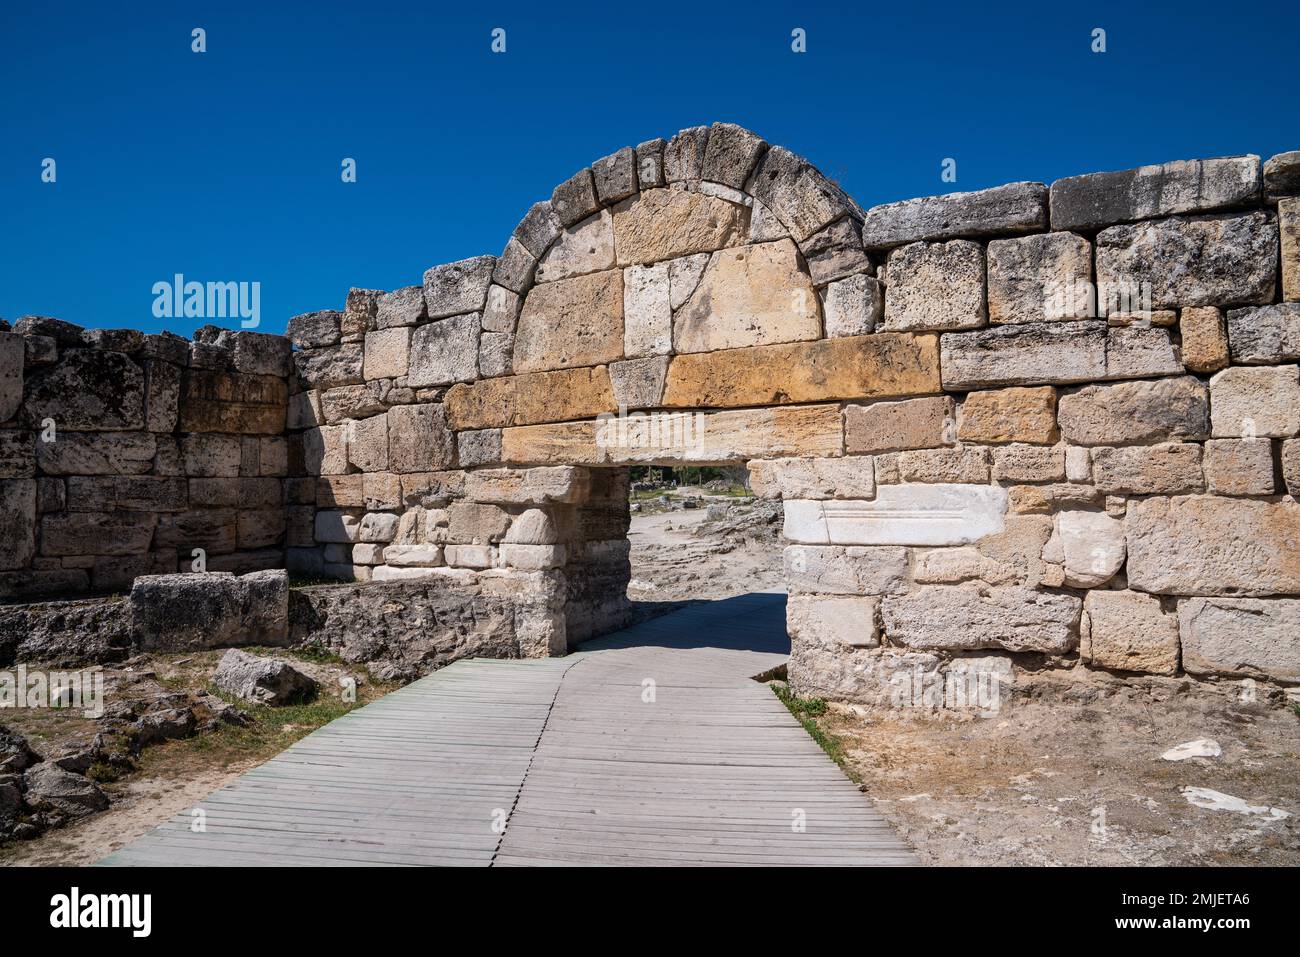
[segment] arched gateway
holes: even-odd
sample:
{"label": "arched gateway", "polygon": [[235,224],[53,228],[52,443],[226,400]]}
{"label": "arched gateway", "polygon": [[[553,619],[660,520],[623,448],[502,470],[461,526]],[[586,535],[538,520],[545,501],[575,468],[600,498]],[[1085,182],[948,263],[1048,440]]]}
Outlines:
{"label": "arched gateway", "polygon": [[365,580],[425,579],[513,600],[519,652],[544,657],[625,621],[629,464],[748,462],[757,494],[784,500],[792,682],[799,692],[870,700],[889,693],[891,675],[1006,666],[1005,653],[1036,653],[1120,671],[1300,677],[1300,511],[1293,497],[1300,482],[1296,200],[1282,199],[1284,302],[1278,302],[1279,222],[1254,157],[1188,163],[896,203],[865,212],[806,161],[732,124],[714,124],[621,150],[576,173],[528,211],[501,253],[430,268],[421,285],[386,293],[352,289],[344,312],[313,312],[290,321],[298,374],[288,413],[307,473],[318,477],[311,500],[290,506],[290,566]]}

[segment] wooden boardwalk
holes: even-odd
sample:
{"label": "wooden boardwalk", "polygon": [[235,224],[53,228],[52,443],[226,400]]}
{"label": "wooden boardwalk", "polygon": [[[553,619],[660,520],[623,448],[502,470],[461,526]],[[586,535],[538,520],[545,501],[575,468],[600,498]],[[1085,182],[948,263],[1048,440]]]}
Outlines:
{"label": "wooden boardwalk", "polygon": [[177,816],[101,861],[107,865],[379,866],[384,865],[844,865],[916,863],[913,854],[850,781],[831,763],[765,685],[750,679],[785,661],[784,595],[750,595],[726,601],[700,604],[585,645],[567,658],[519,661],[462,660],[337,720],[202,801],[206,830],[195,831],[190,813]]}

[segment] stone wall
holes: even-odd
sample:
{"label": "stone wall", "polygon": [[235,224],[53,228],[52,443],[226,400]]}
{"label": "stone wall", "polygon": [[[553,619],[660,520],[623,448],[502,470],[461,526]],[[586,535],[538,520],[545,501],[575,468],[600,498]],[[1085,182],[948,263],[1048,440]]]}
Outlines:
{"label": "stone wall", "polygon": [[204,327],[191,342],[169,334],[147,335],[132,330],[87,330],[53,318],[24,317],[12,327],[0,322],[0,561],[0,600],[128,590],[136,576],[191,570],[197,548],[204,551],[207,570],[244,571],[282,567],[285,521],[283,479],[288,470],[285,424],[290,344],[282,337]]}
{"label": "stone wall", "polygon": [[[264,337],[205,331],[193,345],[130,333],[85,333],[33,319],[0,340],[0,418],[6,425],[4,509],[25,531],[0,554],[8,595],[39,586],[110,586],[204,544],[238,571],[283,559],[295,571],[358,582],[357,601],[381,600],[364,582],[407,582],[426,599],[446,591],[485,604],[470,646],[545,656],[626,619],[628,465],[748,463],[758,492],[784,502],[792,682],[798,692],[873,700],[900,669],[938,671],[1015,653],[1122,672],[1300,678],[1300,159],[1300,154],[1193,161],[899,202],[864,210],[802,158],[727,123],[625,148],[576,173],[528,211],[501,253],[429,268],[421,283],[389,292],[351,289],[343,308],[294,317],[286,412],[281,366],[262,365]],[[114,438],[82,483],[67,464],[42,463],[31,433],[48,405],[64,430]],[[323,595],[341,647],[363,620]],[[75,399],[60,384],[83,381],[134,384]],[[389,616],[451,614],[383,598]],[[425,644],[408,661],[438,663],[456,649]],[[385,630],[384,645],[416,640],[405,627]]]}
{"label": "stone wall", "polygon": [[300,568],[363,580],[460,576],[490,567],[523,584],[540,575],[563,581],[565,629],[572,640],[618,622],[626,576],[626,509],[592,490],[633,463],[748,463],[761,495],[783,499],[796,690],[870,699],[893,669],[923,660],[930,669],[984,654],[1028,653],[1125,672],[1253,675],[1300,681],[1300,511],[1294,497],[1300,482],[1300,178],[1296,154],[1196,161],[900,202],[864,210],[800,157],[727,123],[625,148],[576,173],[529,210],[501,253],[428,269],[421,285],[386,293],[353,289],[342,312],[314,312],[291,321],[298,375],[289,415],[317,496],[290,507],[290,561]]}

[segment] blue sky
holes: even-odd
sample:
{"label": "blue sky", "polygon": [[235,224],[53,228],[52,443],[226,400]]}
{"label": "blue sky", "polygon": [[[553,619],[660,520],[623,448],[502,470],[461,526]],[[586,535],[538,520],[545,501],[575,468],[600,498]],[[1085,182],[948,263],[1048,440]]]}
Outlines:
{"label": "blue sky", "polygon": [[[193,280],[261,282],[262,331],[282,331],[289,315],[342,305],[348,287],[393,288],[417,283],[430,265],[500,250],[522,213],[573,171],[622,146],[715,120],[735,121],[809,158],[865,206],[904,198],[1179,159],[1300,149],[1300,106],[1294,77],[1300,8],[1293,0],[1232,7],[1195,0],[1171,3],[901,4],[728,3],[683,5],[502,3],[454,5],[371,2],[233,3],[5,4],[0,19],[0,316],[51,315],[92,327],[167,328],[187,336],[200,321],[155,319],[152,285],[180,273]],[[207,30],[207,53],[190,52],[193,27]],[[357,160],[357,183],[340,181],[342,158]],[[1091,31],[1106,29],[1107,53],[1091,53]],[[957,160],[957,183],[940,182],[941,162]],[[807,53],[791,52],[791,30],[807,31]],[[506,54],[489,51],[495,27],[506,29]],[[40,182],[45,157],[57,161],[57,182]]]}

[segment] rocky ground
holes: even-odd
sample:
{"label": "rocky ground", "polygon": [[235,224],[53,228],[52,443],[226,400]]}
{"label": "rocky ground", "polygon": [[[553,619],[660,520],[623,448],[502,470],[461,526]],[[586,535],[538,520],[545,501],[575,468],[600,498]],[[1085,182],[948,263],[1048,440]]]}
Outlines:
{"label": "rocky ground", "polygon": [[[929,863],[963,865],[1300,865],[1300,713],[1281,691],[1259,684],[1251,702],[1240,682],[1209,683],[1165,678],[1121,679],[1081,668],[1017,675],[995,715],[829,706],[815,719],[844,766]],[[712,521],[700,510],[673,509],[632,516],[633,580],[655,586],[632,591],[633,597],[722,598],[749,591],[782,588],[779,510],[760,502],[756,507],[732,506],[728,515]],[[1219,755],[1166,760],[1164,752],[1197,739],[1214,741]]]}
{"label": "rocky ground", "polygon": [[275,655],[210,652],[142,655],[103,669],[105,708],[101,716],[88,716],[78,709],[6,708],[0,728],[0,865],[90,864],[334,718],[396,687],[376,680],[366,671],[309,651],[251,649]]}

